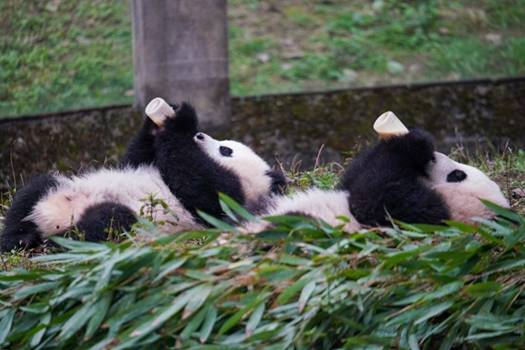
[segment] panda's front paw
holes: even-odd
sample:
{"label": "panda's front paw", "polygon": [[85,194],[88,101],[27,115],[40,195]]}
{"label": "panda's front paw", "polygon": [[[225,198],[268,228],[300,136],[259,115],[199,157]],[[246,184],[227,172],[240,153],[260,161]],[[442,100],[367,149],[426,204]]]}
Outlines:
{"label": "panda's front paw", "polygon": [[434,153],[434,139],[432,135],[426,131],[422,129],[415,128],[410,130],[409,134],[406,136],[409,143],[410,143],[410,147],[416,146],[421,147],[428,152]]}
{"label": "panda's front paw", "polygon": [[433,137],[427,132],[421,129],[411,129],[407,134],[400,136],[393,137],[380,141],[380,145],[396,155],[405,159],[408,164],[412,164],[417,168],[423,170],[429,162],[433,160],[435,148]]}
{"label": "panda's front paw", "polygon": [[184,102],[179,106],[173,106],[175,110],[173,116],[164,119],[163,127],[169,132],[187,133],[193,136],[198,132],[198,119],[196,113],[194,109],[189,103]]}
{"label": "panda's front paw", "polygon": [[424,130],[415,128],[417,129],[411,129],[409,133],[405,135],[400,138],[401,144],[401,151],[412,158],[413,162],[422,167],[424,166],[433,159],[435,149],[434,140],[431,134],[430,134]]}

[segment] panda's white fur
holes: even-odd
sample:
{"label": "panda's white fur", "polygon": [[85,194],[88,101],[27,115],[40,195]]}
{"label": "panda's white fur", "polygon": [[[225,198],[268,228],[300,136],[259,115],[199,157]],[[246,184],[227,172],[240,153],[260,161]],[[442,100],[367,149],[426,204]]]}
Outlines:
{"label": "panda's white fur", "polygon": [[[479,199],[487,200],[500,206],[508,208],[509,204],[498,185],[480,170],[468,165],[456,162],[440,152],[435,152],[435,161],[429,164],[427,179],[420,178],[425,184],[440,194],[451,213],[451,219],[470,223],[474,218],[492,218],[494,214]],[[267,228],[270,224],[262,219],[262,217],[292,214],[309,216],[323,221],[334,226],[344,224],[344,229],[348,232],[354,232],[360,229],[361,225],[354,217],[349,208],[349,197],[351,201],[351,194],[345,190],[323,190],[315,188],[304,191],[301,191],[288,196],[275,197],[266,212],[253,222],[247,223],[241,228],[244,233],[252,233],[259,232]],[[446,180],[449,173],[455,170],[462,170],[466,175],[466,181],[450,183]],[[339,217],[348,218],[348,222],[343,221]]]}
{"label": "panda's white fur", "polygon": [[[157,168],[143,165],[137,168],[111,169],[104,169],[83,175],[70,178],[62,176],[57,176],[58,186],[53,189],[35,205],[31,213],[26,219],[34,222],[45,238],[57,234],[76,225],[88,207],[104,202],[115,202],[126,206],[137,214],[146,210],[153,220],[166,223],[163,227],[163,232],[177,231],[199,227],[192,215],[188,212],[171,192],[162,179]],[[171,210],[167,211],[159,205],[155,205],[148,211],[148,198],[164,201]]]}
{"label": "panda's white fur", "polygon": [[[359,229],[360,226],[351,213],[348,206],[348,192],[341,190],[323,190],[316,188],[297,192],[289,196],[280,196],[274,197],[267,210],[263,216],[274,216],[290,214],[307,216],[322,220],[327,223],[333,226],[344,224],[345,230],[351,232]],[[264,230],[269,224],[261,219],[245,224],[241,229],[245,232],[258,232]],[[343,221],[342,217],[349,219]]]}

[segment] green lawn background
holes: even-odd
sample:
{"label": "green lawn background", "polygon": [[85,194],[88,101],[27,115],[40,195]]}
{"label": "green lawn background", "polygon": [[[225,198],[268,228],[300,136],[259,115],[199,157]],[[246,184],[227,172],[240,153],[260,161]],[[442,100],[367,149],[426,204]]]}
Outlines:
{"label": "green lawn background", "polygon": [[[229,0],[229,38],[231,89],[233,95],[247,95],[425,81],[489,77],[515,76],[525,73],[525,0],[405,0],[401,1],[387,0],[289,0],[285,1]],[[133,100],[133,83],[130,11],[128,1],[114,0],[76,1],[72,0],[1,0],[0,5],[0,117],[127,103]]]}

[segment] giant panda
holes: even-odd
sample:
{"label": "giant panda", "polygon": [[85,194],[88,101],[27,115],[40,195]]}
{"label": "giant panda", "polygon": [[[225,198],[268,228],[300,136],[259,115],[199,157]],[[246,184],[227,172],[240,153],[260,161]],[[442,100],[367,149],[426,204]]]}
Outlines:
{"label": "giant panda", "polygon": [[160,232],[173,233],[190,229],[197,229],[207,226],[198,215],[199,210],[219,218],[224,216],[218,197],[219,192],[224,193],[246,206],[262,201],[273,193],[278,193],[285,184],[286,180],[282,172],[272,170],[268,164],[247,146],[239,142],[229,140],[219,141],[199,131],[197,114],[189,103],[170,106],[173,116],[165,116],[161,123],[147,116],[141,129],[131,142],[119,167],[94,171],[77,176],[69,177],[62,175],[40,175],[16,192],[11,206],[6,214],[3,231],[0,236],[0,250],[7,251],[17,247],[26,248],[38,246],[48,237],[60,234],[74,227],[85,233],[85,239],[90,241],[105,240],[110,227],[120,230],[129,230],[139,215],[146,215],[160,223]]}
{"label": "giant panda", "polygon": [[[474,167],[456,162],[444,154],[435,151],[433,138],[426,131],[419,129],[411,129],[407,134],[381,139],[377,144],[361,153],[351,162],[345,171],[336,190],[321,190],[315,188],[290,195],[274,197],[267,210],[254,221],[246,224],[240,229],[245,232],[260,232],[271,225],[260,217],[279,215],[299,215],[321,220],[334,226],[343,224],[346,231],[353,232],[365,226],[390,226],[393,219],[408,223],[442,224],[446,220],[469,222],[476,218],[491,218],[495,215],[480,200],[487,200],[503,207],[510,206],[498,185],[482,172]],[[349,221],[341,221],[341,217],[349,218]]]}

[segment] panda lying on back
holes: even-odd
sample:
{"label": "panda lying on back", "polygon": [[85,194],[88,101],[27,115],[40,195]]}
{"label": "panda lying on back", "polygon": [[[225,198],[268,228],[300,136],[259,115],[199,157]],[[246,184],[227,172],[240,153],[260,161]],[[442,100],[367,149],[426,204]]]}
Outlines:
{"label": "panda lying on back", "polygon": [[71,178],[60,175],[42,175],[34,179],[16,193],[11,207],[6,214],[4,229],[0,236],[0,251],[6,251],[20,247],[25,248],[38,246],[45,238],[65,232],[75,226],[85,233],[85,239],[91,241],[106,239],[107,229],[111,227],[121,230],[128,230],[137,219],[137,215],[147,206],[147,198],[151,196],[166,203],[167,210],[160,205],[154,206],[150,215],[155,220],[163,223],[160,229],[168,234],[184,230],[201,228],[206,225],[197,215],[197,209],[219,218],[224,216],[218,198],[219,191],[247,206],[254,205],[273,192],[278,192],[285,183],[284,175],[271,169],[269,165],[248,147],[236,141],[219,141],[199,131],[197,115],[189,104],[183,103],[179,106],[171,106],[175,111],[172,116],[154,122],[147,117],[142,128],[130,144],[120,167],[115,169],[104,169]]}
{"label": "panda lying on back", "polygon": [[[342,223],[339,217],[343,216],[351,219],[345,226],[346,231],[356,231],[362,226],[387,226],[391,224],[391,218],[408,223],[442,224],[444,220],[470,221],[475,217],[490,218],[495,215],[479,200],[484,199],[504,207],[510,206],[497,184],[476,168],[456,162],[441,153],[435,152],[433,138],[426,132],[415,128],[403,135],[392,135],[379,141],[375,146],[357,156],[346,170],[337,190],[329,191],[314,189],[288,196],[274,197],[269,210],[262,216],[283,215],[300,215],[322,220],[334,226]],[[244,225],[243,232],[258,232],[267,228],[269,224],[261,220]]]}

